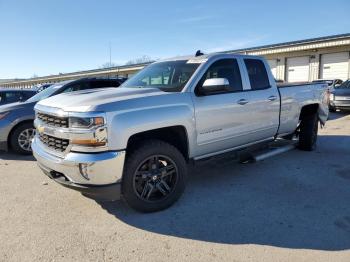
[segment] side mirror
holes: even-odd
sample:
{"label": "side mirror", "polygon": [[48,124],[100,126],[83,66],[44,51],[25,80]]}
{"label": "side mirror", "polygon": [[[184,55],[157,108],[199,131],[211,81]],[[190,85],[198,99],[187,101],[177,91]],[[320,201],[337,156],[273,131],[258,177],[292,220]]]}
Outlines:
{"label": "side mirror", "polygon": [[204,95],[207,95],[221,93],[226,92],[230,90],[230,86],[229,81],[225,78],[212,78],[210,79],[206,79],[201,88],[200,89],[200,93]]}

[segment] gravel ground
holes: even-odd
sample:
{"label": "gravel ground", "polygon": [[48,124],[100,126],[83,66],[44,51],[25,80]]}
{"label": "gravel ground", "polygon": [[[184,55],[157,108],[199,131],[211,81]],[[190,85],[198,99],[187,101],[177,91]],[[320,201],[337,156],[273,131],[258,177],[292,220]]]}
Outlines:
{"label": "gravel ground", "polygon": [[316,152],[291,151],[258,163],[248,164],[238,164],[229,157],[204,162],[191,169],[191,174],[185,195],[169,210],[151,214],[140,214],[130,209],[122,202],[97,202],[58,185],[43,175],[31,157],[22,157],[4,153],[0,153],[0,261],[196,261],[350,261],[350,114],[335,113],[320,134]]}

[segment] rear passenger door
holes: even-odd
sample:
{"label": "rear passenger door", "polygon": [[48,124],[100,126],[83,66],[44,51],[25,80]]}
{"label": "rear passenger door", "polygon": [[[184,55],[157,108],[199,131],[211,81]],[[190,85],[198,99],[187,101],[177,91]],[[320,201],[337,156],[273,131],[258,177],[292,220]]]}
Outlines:
{"label": "rear passenger door", "polygon": [[257,141],[273,137],[277,132],[279,124],[280,102],[279,94],[276,86],[270,84],[273,79],[269,79],[269,76],[266,70],[266,65],[263,60],[250,58],[243,58],[244,69],[246,71],[244,75],[248,78],[247,80],[249,87],[247,102],[244,109],[251,113],[245,121],[249,122],[247,125],[247,130],[249,130],[249,138],[250,142]]}

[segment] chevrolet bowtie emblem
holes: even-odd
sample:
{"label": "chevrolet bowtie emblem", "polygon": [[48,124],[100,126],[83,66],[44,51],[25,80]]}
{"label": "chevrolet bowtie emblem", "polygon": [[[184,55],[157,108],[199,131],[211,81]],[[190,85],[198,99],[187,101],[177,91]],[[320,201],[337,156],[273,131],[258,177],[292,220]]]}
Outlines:
{"label": "chevrolet bowtie emblem", "polygon": [[37,129],[39,133],[43,133],[45,129],[43,126],[38,126]]}

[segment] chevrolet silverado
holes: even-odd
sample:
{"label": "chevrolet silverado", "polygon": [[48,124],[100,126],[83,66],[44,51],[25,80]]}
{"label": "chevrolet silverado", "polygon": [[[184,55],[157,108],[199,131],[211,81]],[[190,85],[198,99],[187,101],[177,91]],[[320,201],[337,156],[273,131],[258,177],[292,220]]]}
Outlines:
{"label": "chevrolet silverado", "polygon": [[63,94],[40,101],[35,107],[36,114],[35,123],[37,131],[32,143],[33,152],[40,168],[51,178],[62,185],[79,191],[90,197],[114,200],[123,197],[132,208],[145,212],[157,211],[169,207],[178,199],[185,189],[188,163],[231,151],[241,150],[282,138],[297,136],[299,149],[310,151],[315,148],[319,123],[323,127],[328,116],[328,96],[326,84],[285,85],[277,87],[266,60],[260,57],[230,54],[199,55],[192,57],[179,57],[156,62],[143,69],[117,89],[95,90],[86,90],[68,94]]}

